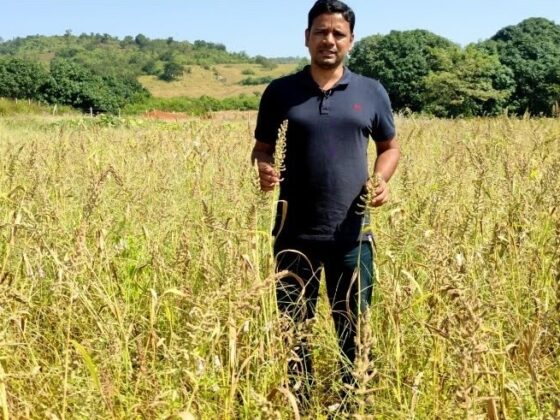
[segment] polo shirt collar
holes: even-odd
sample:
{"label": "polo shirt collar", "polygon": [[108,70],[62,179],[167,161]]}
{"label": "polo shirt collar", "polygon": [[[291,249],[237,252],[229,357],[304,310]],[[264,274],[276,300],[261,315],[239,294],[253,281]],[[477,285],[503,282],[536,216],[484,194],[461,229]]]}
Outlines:
{"label": "polo shirt collar", "polygon": [[[317,84],[311,75],[311,65],[306,65],[301,72],[301,79],[303,83],[307,86],[315,89],[319,89]],[[343,74],[341,78],[331,89],[332,90],[343,89],[349,84],[351,79],[352,73],[347,66],[344,66]]]}

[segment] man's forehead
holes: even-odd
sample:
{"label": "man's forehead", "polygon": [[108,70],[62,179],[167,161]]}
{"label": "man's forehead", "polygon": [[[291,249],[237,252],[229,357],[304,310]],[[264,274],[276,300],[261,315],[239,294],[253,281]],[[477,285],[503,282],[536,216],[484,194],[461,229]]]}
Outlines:
{"label": "man's forehead", "polygon": [[339,27],[346,26],[349,28],[349,23],[344,17],[341,13],[325,13],[318,16],[313,20],[312,25],[314,27],[319,27],[335,26]]}

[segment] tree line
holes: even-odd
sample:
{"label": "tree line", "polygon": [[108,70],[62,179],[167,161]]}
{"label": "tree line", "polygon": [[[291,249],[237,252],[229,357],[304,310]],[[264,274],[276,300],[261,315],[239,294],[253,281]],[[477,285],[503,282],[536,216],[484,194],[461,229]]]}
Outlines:
{"label": "tree line", "polygon": [[357,72],[380,80],[386,88],[396,110],[427,113],[442,117],[496,115],[506,112],[519,115],[525,114],[550,116],[559,113],[558,104],[560,100],[560,26],[545,18],[529,18],[518,24],[501,29],[490,39],[462,48],[443,37],[424,30],[393,31],[386,35],[376,35],[364,38],[355,44],[349,60],[349,67]]}
{"label": "tree line", "polygon": [[[373,35],[356,42],[348,62],[349,67],[358,73],[379,79],[386,88],[396,111],[432,114],[439,117],[498,115],[504,113],[521,115],[527,113],[548,116],[559,113],[560,91],[560,26],[545,18],[531,18],[501,29],[491,38],[462,48],[445,38],[425,30],[393,31],[386,35]],[[214,64],[253,63],[272,68],[281,60],[228,52],[224,45],[199,40],[192,43],[171,38],[152,40],[142,34],[121,39],[105,34],[82,34],[77,37],[68,31],[62,36],[30,36],[0,43],[0,97],[32,99],[51,104],[69,105],[87,111],[116,113],[124,106],[148,100],[150,94],[138,81],[139,75],[152,75],[168,81],[178,79],[192,65],[210,66]],[[269,79],[246,78],[245,84],[266,83]],[[251,103],[255,108],[259,103],[252,99]]]}

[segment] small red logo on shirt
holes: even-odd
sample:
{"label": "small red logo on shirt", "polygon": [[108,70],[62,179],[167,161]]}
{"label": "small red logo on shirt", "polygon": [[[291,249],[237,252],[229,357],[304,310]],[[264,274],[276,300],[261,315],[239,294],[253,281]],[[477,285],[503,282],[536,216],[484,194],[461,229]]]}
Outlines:
{"label": "small red logo on shirt", "polygon": [[360,112],[362,109],[362,104],[358,103],[356,103],[352,105],[353,109],[357,112]]}

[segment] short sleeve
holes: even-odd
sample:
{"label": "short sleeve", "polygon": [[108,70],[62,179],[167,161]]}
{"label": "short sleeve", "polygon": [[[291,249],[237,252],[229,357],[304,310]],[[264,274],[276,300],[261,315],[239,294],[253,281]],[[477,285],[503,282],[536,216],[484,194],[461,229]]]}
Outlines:
{"label": "short sleeve", "polygon": [[264,91],[260,102],[255,133],[255,139],[260,142],[274,145],[278,135],[278,130],[283,120],[278,92],[277,84],[273,81]]}
{"label": "short sleeve", "polygon": [[376,106],[376,111],[372,125],[372,131],[371,136],[376,141],[382,141],[389,140],[395,137],[396,132],[390,99],[384,87],[377,81],[375,88]]}

